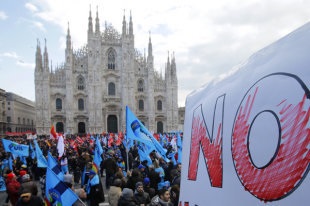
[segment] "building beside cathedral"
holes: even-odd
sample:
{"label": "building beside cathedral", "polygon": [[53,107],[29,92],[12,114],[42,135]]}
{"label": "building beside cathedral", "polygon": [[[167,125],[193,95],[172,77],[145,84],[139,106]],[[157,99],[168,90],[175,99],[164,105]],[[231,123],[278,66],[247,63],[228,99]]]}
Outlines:
{"label": "building beside cathedral", "polygon": [[97,11],[93,26],[92,14],[90,10],[88,19],[87,42],[85,47],[73,51],[69,26],[66,38],[65,62],[56,68],[49,67],[49,60],[46,42],[42,52],[39,40],[36,47],[35,85],[36,129],[38,134],[49,134],[51,125],[55,126],[57,132],[80,133],[96,133],[126,131],[126,104],[132,110],[140,121],[152,132],[174,131],[178,130],[178,82],[176,70],[176,64],[174,55],[167,58],[164,76],[155,71],[151,37],[149,37],[147,54],[142,55],[135,48],[132,15],[127,23],[124,14],[121,34],[111,25],[106,25],[103,31],[100,30],[100,25]]}

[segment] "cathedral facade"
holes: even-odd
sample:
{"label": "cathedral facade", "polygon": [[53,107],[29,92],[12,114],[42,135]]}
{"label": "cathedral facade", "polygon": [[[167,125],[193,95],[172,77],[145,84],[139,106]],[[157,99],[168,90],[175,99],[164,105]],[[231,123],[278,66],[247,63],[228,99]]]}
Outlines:
{"label": "cathedral facade", "polygon": [[154,68],[154,61],[151,38],[149,37],[147,54],[143,55],[135,48],[132,15],[128,24],[124,14],[121,34],[111,25],[106,25],[103,31],[100,31],[100,25],[97,11],[94,26],[91,11],[89,11],[87,44],[83,47],[73,51],[69,26],[66,38],[65,62],[56,68],[49,67],[49,58],[46,43],[42,52],[40,42],[37,43],[35,73],[35,97],[36,119],[36,130],[38,134],[49,134],[52,124],[57,132],[61,132],[74,134],[111,132],[126,131],[126,104],[134,112],[137,117],[151,132],[166,132],[178,130],[178,84],[175,59],[174,55],[168,57],[165,68],[165,74],[159,74]]}

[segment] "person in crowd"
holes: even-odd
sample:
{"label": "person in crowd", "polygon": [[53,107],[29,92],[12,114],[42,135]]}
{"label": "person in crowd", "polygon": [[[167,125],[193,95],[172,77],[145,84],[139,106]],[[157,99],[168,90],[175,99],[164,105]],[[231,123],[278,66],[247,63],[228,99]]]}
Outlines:
{"label": "person in crowd", "polygon": [[180,186],[180,183],[181,179],[180,174],[177,169],[172,169],[170,172],[170,179],[171,185],[175,185],[176,184]]}
{"label": "person in crowd", "polygon": [[19,173],[18,174],[17,181],[21,183],[23,182],[22,179],[23,176],[28,173],[27,166],[24,164],[23,163],[19,169],[18,168]]}
{"label": "person in crowd", "polygon": [[[149,176],[148,176],[150,180],[150,188],[154,188],[155,189],[155,193],[156,191],[157,193],[158,183],[162,181],[161,180],[159,173],[156,172],[154,168],[154,165],[150,165],[149,168]],[[150,196],[152,196],[151,192],[150,194],[149,192]]]}
{"label": "person in crowd", "polygon": [[20,197],[15,205],[18,206],[44,206],[44,202],[43,202],[42,198],[39,197],[35,195],[32,195],[32,191],[27,188],[28,189],[24,189],[20,196]]}
{"label": "person in crowd", "polygon": [[99,206],[99,203],[101,203],[105,201],[104,193],[102,185],[99,179],[99,177],[94,170],[90,170],[88,173],[88,177],[89,177],[86,189],[87,196],[87,200],[89,200],[91,206]]}
{"label": "person in crowd", "polygon": [[175,184],[177,185],[173,185],[170,189],[170,195],[171,201],[173,204],[173,206],[178,206],[179,201],[179,197],[180,189],[179,185]]}
{"label": "person in crowd", "polygon": [[108,151],[108,157],[104,160],[103,165],[104,170],[105,168],[106,174],[106,187],[108,190],[110,186],[113,182],[114,176],[117,171],[118,171],[118,167],[116,161],[114,157],[114,152],[115,151],[112,150]]}
{"label": "person in crowd", "polygon": [[118,204],[119,199],[122,193],[122,187],[121,189],[122,183],[121,179],[114,179],[113,185],[110,188],[108,192],[108,201],[110,205],[111,206],[117,206]]}
{"label": "person in crowd", "polygon": [[64,174],[64,178],[63,181],[67,186],[73,190],[74,190],[73,183],[73,175],[71,174]]}
{"label": "person in crowd", "polygon": [[128,175],[131,175],[128,177],[128,178],[126,187],[132,189],[133,191],[135,190],[135,186],[137,182],[142,182],[143,180],[142,176],[141,178],[141,174],[139,170],[140,169],[135,168],[131,173],[131,174],[128,171]]}
{"label": "person in crowd", "polygon": [[146,168],[147,167],[142,164],[141,163],[138,167],[139,170],[141,174],[142,178],[143,178],[147,177]]}
{"label": "person in crowd", "polygon": [[156,196],[152,198],[150,205],[151,206],[173,206],[173,204],[170,200],[170,194],[168,190],[169,189],[164,188],[158,191],[158,195],[156,195]]}
{"label": "person in crowd", "polygon": [[137,182],[136,185],[136,189],[134,193],[134,198],[137,204],[140,205],[147,205],[149,204],[151,200],[149,195],[148,193],[144,191],[144,187],[142,182]]}
{"label": "person in crowd", "polygon": [[21,185],[20,184],[17,180],[17,179],[16,175],[12,172],[8,174],[7,175],[6,183],[8,196],[10,201],[13,206],[16,205],[17,202],[19,198],[19,190]]}
{"label": "person in crowd", "polygon": [[146,177],[146,179],[145,177],[143,181],[144,191],[147,192],[149,195],[151,200],[156,194],[156,190],[154,188],[150,187],[150,178]]}
{"label": "person in crowd", "polygon": [[22,182],[19,192],[19,194],[26,193],[23,191],[27,190],[25,191],[30,191],[32,196],[37,196],[38,192],[38,188],[36,183],[33,181],[31,179],[29,174],[26,174],[22,176]]}
{"label": "person in crowd", "polygon": [[120,170],[116,172],[114,177],[114,181],[116,179],[120,179],[122,184],[121,183],[121,187],[122,189],[126,187],[127,181],[127,180],[122,171]]}
{"label": "person in crowd", "polygon": [[122,192],[122,194],[118,202],[118,206],[137,206],[137,205],[134,199],[133,190],[129,188],[124,188]]}
{"label": "person in crowd", "polygon": [[74,190],[77,195],[80,198],[72,205],[75,206],[83,206],[88,205],[85,202],[86,198],[87,200],[87,195],[86,191],[82,188],[79,188]]}
{"label": "person in crowd", "polygon": [[68,171],[68,159],[66,155],[63,155],[61,158],[60,163],[61,165],[61,169],[64,174],[66,174]]}

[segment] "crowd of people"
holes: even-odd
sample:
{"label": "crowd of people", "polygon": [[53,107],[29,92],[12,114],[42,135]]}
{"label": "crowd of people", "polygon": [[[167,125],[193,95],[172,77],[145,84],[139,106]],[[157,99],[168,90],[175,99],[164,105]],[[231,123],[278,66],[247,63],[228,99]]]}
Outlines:
{"label": "crowd of people", "polygon": [[[50,153],[57,159],[59,166],[64,174],[64,178],[63,182],[76,193],[79,198],[73,205],[80,205],[97,206],[101,203],[106,201],[112,206],[121,206],[140,205],[161,206],[163,205],[174,206],[178,205],[180,188],[181,168],[181,164],[174,161],[167,162],[154,151],[149,154],[152,164],[145,160],[141,162],[137,146],[134,144],[131,148],[126,149],[123,143],[119,142],[115,139],[111,142],[109,138],[115,138],[108,135],[99,135],[100,143],[104,151],[101,156],[102,160],[100,164],[99,168],[94,168],[94,154],[96,146],[93,139],[88,136],[82,137],[74,135],[66,135],[65,140],[65,152],[60,158],[57,149],[57,139],[50,138],[45,136],[37,137],[37,141],[42,152],[45,157]],[[45,193],[46,172],[46,168],[42,167],[38,167],[36,157],[29,156],[24,158],[19,157],[15,157],[11,170],[9,164],[9,158],[13,155],[5,151],[2,146],[0,149],[1,173],[5,181],[8,197],[6,202],[12,205],[42,205],[47,196]],[[5,137],[20,144],[33,144],[33,140],[29,140],[25,137]],[[40,182],[40,192],[39,194],[36,182]],[[103,187],[105,187],[108,194],[105,196]],[[177,152],[175,156],[177,160]]]}

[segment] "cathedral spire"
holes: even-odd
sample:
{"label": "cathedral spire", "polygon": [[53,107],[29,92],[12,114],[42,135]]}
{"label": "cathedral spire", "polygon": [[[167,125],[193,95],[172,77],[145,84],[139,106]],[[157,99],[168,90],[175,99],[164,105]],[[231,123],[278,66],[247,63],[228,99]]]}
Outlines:
{"label": "cathedral spire", "polygon": [[66,40],[66,49],[69,50],[71,49],[71,37],[70,33],[69,22],[68,23],[67,35]]}
{"label": "cathedral spire", "polygon": [[129,29],[129,35],[132,36],[133,36],[133,25],[131,11],[130,12],[130,16]]}
{"label": "cathedral spire", "polygon": [[43,62],[44,66],[44,70],[47,71],[49,71],[48,66],[49,61],[48,58],[47,46],[46,43],[47,45],[46,41],[47,42],[45,38],[44,56],[44,61]]}
{"label": "cathedral spire", "polygon": [[171,73],[172,77],[176,78],[176,67],[175,58],[174,51],[172,55],[171,66]]}
{"label": "cathedral spire", "polygon": [[152,49],[151,34],[151,32],[149,32],[149,37],[148,50],[148,54],[147,61],[149,65],[150,68],[153,68],[153,61],[154,57],[153,59]]}
{"label": "cathedral spire", "polygon": [[149,31],[149,37],[148,50],[148,56],[151,56],[149,57],[153,56],[152,52],[152,48],[151,35],[151,31]]}
{"label": "cathedral spire", "polygon": [[35,70],[38,71],[42,71],[42,57],[40,43],[39,39],[37,39],[37,43],[36,54],[36,61]]}
{"label": "cathedral spire", "polygon": [[96,17],[95,32],[97,35],[100,34],[100,26],[98,14],[98,7],[97,5]]}
{"label": "cathedral spire", "polygon": [[125,10],[124,8],[124,13],[122,25],[122,35],[125,36],[126,34],[126,23],[127,25],[125,18]]}
{"label": "cathedral spire", "polygon": [[88,33],[89,35],[93,34],[93,26],[92,22],[91,9],[91,5],[90,7],[89,13],[88,24]]}

